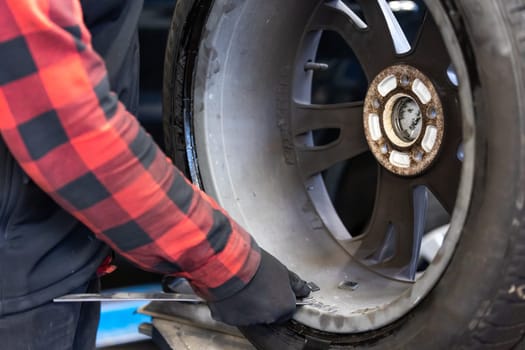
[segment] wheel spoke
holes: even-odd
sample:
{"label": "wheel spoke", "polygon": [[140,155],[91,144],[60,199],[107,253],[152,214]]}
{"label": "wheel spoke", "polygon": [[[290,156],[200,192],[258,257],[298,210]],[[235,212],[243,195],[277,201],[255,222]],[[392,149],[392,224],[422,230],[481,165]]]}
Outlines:
{"label": "wheel spoke", "polygon": [[451,61],[446,47],[438,27],[429,11],[427,11],[425,15],[417,38],[414,46],[414,50],[408,58],[408,62],[425,72],[433,81],[439,87],[444,88],[451,85],[447,77],[447,71],[450,66]]}
{"label": "wheel spoke", "polygon": [[[330,30],[338,33],[352,49],[360,63],[369,81],[370,81],[383,69],[394,62],[395,58],[395,54],[392,41],[386,33],[388,33],[388,29],[383,18],[379,25],[381,29],[370,27],[364,22],[349,8],[341,1],[327,1],[318,9],[310,24],[310,30],[314,31],[319,30]],[[378,5],[376,4],[377,11],[381,13]],[[380,32],[383,27],[386,31]]]}
{"label": "wheel spoke", "polygon": [[[362,112],[363,107],[362,103],[348,103],[350,104],[325,105],[296,104],[292,116],[292,127],[293,133],[297,140],[301,140],[303,142],[296,142],[296,151],[299,165],[304,175],[307,177],[321,172],[341,161],[350,159],[368,150],[368,146],[365,138],[363,129]],[[308,137],[308,132],[322,129],[335,129],[339,130],[339,135],[337,139],[327,145],[317,146],[312,143],[311,137]]]}
{"label": "wheel spoke", "polygon": [[423,234],[428,198],[427,190],[423,186],[413,188],[411,181],[392,174],[384,169],[380,169],[379,180],[374,213],[362,239],[362,243],[355,256],[376,271],[389,277],[406,280],[413,280],[416,272],[420,246]]}
{"label": "wheel spoke", "polygon": [[455,205],[461,172],[461,163],[457,156],[457,147],[446,147],[449,149],[444,149],[442,154],[428,174],[423,177],[420,181],[424,182],[425,184],[441,204],[448,214],[452,214]]}
{"label": "wheel spoke", "polygon": [[410,197],[409,181],[393,174],[383,168],[379,168],[378,184],[373,214],[371,219],[363,235],[363,242],[358,255],[363,258],[372,258],[375,253],[380,250],[388,232],[393,225],[396,232],[401,228],[399,226],[403,221],[412,222],[412,205]]}
{"label": "wheel spoke", "polygon": [[390,33],[390,41],[389,46],[393,46],[396,54],[405,54],[411,50],[411,46],[404,32],[386,0],[359,0],[360,5],[363,10],[365,18],[373,35],[374,39],[385,44],[389,39],[385,33]]}
{"label": "wheel spoke", "polygon": [[330,0],[325,2],[325,6],[330,7],[341,12],[347,16],[353,23],[357,28],[361,29],[365,29],[367,28],[367,24],[353,11],[342,1],[340,0]]}
{"label": "wheel spoke", "polygon": [[450,93],[441,97],[445,115],[445,133],[440,154],[433,165],[428,172],[418,179],[418,183],[428,187],[449,214],[452,214],[455,204],[461,172],[461,162],[458,158],[458,149],[462,142],[462,130],[460,109],[455,94]]}
{"label": "wheel spoke", "polygon": [[425,178],[426,180],[426,185],[429,189],[443,206],[446,211],[450,214],[452,214],[455,204],[460,177],[461,163],[453,153],[448,151],[449,155],[446,157],[442,156],[436,163],[433,168]]}
{"label": "wheel spoke", "polygon": [[294,110],[292,114],[292,126],[294,135],[299,135],[309,131],[321,129],[337,128],[342,129],[360,129],[362,134],[363,126],[363,102],[350,103],[326,105],[307,104],[297,103],[294,106]]}
{"label": "wheel spoke", "polygon": [[409,225],[405,225],[405,230],[398,230],[398,253],[390,260],[376,267],[378,269],[393,269],[393,277],[414,281],[417,270],[421,245],[424,233],[428,203],[428,193],[426,187],[420,186],[413,188],[412,193],[413,217],[412,230],[409,229]]}

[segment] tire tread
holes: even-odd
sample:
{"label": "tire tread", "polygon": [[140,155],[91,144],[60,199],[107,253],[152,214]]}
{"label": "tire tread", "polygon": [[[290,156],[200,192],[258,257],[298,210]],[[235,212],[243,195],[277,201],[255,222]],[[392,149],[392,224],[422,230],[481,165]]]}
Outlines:
{"label": "tire tread", "polygon": [[[508,254],[510,258],[502,279],[495,296],[482,316],[471,330],[470,335],[460,348],[473,349],[505,349],[520,348],[524,345],[525,325],[525,296],[513,292],[513,288],[525,287],[525,230],[522,223],[521,227],[511,242]],[[503,0],[498,2],[506,21],[508,32],[514,42],[516,59],[520,63],[517,74],[519,74],[517,81],[521,83],[519,87],[522,96],[524,91],[523,80],[525,76],[525,0]],[[520,217],[524,217],[525,213],[522,209]]]}

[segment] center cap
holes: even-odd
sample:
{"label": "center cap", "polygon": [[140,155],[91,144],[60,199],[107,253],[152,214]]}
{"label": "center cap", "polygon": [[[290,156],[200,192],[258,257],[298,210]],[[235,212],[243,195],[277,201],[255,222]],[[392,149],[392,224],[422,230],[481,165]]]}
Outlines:
{"label": "center cap", "polygon": [[435,159],[441,146],[444,132],[444,121],[442,105],[434,86],[424,74],[411,66],[403,65],[397,65],[390,67],[379,73],[370,85],[365,101],[364,110],[364,127],[366,138],[372,152],[381,165],[395,174],[406,176],[413,176],[419,174],[429,167]]}
{"label": "center cap", "polygon": [[417,103],[410,96],[400,96],[395,102],[391,117],[394,131],[398,138],[405,142],[414,143],[421,133],[423,123],[422,118],[421,111]]}

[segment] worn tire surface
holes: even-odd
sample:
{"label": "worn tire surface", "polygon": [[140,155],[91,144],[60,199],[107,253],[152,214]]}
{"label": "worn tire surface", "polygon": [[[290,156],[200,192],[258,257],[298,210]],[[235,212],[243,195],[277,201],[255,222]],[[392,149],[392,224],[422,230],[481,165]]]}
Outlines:
{"label": "worn tire surface", "polygon": [[[262,326],[243,329],[243,333],[258,349],[306,349],[351,348],[382,349],[524,349],[523,337],[525,330],[525,107],[525,0],[443,0],[443,4],[464,47],[464,52],[470,71],[476,121],[476,169],[471,204],[461,239],[451,262],[441,280],[431,293],[407,316],[383,329],[362,334],[335,335],[318,332],[295,323],[284,326]],[[179,0],[174,15],[167,49],[164,82],[164,104],[166,143],[169,152],[176,164],[182,169],[188,170],[188,162],[197,162],[194,150],[187,147],[192,128],[192,94],[195,63],[204,30],[213,31],[210,27],[205,28],[207,14],[211,11],[226,11],[230,2],[225,0]],[[199,182],[199,173],[187,173],[194,181]]]}

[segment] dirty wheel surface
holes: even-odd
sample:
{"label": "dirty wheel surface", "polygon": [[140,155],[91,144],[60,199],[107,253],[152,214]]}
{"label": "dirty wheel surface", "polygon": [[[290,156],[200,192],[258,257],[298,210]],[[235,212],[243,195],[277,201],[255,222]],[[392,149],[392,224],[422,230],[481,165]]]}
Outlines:
{"label": "dirty wheel surface", "polygon": [[259,349],[322,349],[351,347],[377,349],[443,349],[451,346],[478,349],[518,347],[525,331],[525,233],[522,223],[525,185],[524,136],[525,0],[483,1],[291,0],[287,1],[217,0],[178,0],[167,49],[164,85],[165,128],[168,153],[193,182],[217,199],[263,246],[304,278],[320,286],[313,305],[302,307],[288,325],[250,327],[241,331]]}

